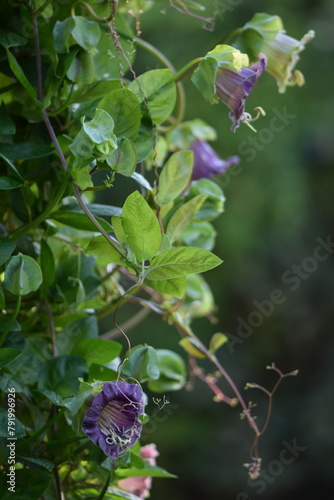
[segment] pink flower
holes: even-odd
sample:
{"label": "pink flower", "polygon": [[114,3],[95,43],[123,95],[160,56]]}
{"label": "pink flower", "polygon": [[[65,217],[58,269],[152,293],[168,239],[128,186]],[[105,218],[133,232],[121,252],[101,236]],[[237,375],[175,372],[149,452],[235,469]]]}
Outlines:
{"label": "pink flower", "polygon": [[[141,499],[147,498],[149,495],[149,490],[151,489],[152,479],[151,477],[140,476],[142,477],[132,477],[120,480],[118,483],[118,487],[119,487],[123,490],[135,495]],[[152,466],[156,465],[155,459],[159,454],[157,450],[155,444],[150,444],[141,448],[140,455],[142,458],[146,460],[148,464]]]}

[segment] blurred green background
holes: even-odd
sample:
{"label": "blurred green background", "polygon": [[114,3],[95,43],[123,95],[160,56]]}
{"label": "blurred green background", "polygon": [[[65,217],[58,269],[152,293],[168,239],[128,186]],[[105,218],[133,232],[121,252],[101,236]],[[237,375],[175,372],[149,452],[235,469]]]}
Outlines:
{"label": "blurred green background", "polygon": [[[262,499],[276,500],[329,498],[334,489],[334,379],[332,317],[333,301],[333,253],[320,263],[311,259],[320,239],[334,238],[333,200],[334,160],[333,116],[334,46],[334,2],[330,0],[251,0],[206,1],[208,15],[218,8],[215,32],[204,30],[201,21],[183,15],[170,8],[163,15],[160,11],[168,2],[155,2],[153,9],[141,17],[142,37],[157,47],[180,69],[186,62],[211,50],[225,34],[248,21],[257,11],[281,15],[288,34],[299,39],[310,29],[316,30],[316,37],[302,54],[298,66],[305,76],[306,86],[289,88],[285,95],[278,94],[275,80],[266,73],[248,101],[248,111],[260,104],[268,114],[256,123],[258,150],[253,155],[245,150],[255,135],[243,124],[235,134],[231,134],[227,108],[222,104],[208,105],[189,80],[184,83],[187,96],[187,119],[200,117],[216,128],[219,140],[212,145],[222,157],[239,154],[242,161],[239,175],[222,177],[218,182],[223,188],[227,199],[225,213],[215,223],[218,235],[215,251],[225,262],[219,269],[205,275],[213,289],[217,305],[217,324],[198,319],[193,326],[203,341],[207,341],[214,332],[221,331],[235,334],[241,317],[247,323],[250,314],[258,310],[254,302],[268,300],[272,291],[279,288],[285,300],[258,326],[253,328],[250,336],[232,349],[225,346],[219,353],[220,360],[241,388],[248,382],[257,382],[271,389],[277,378],[264,368],[273,361],[283,371],[300,370],[300,376],[284,380],[274,399],[273,415],[267,432],[259,446],[268,474],[260,483],[248,484],[247,472],[241,465],[247,461],[252,435],[247,424],[239,419],[240,411],[212,401],[212,392],[198,379],[192,392],[183,391],[168,395],[172,405],[167,416],[161,412],[161,422],[155,422],[146,432],[145,443],[155,442],[161,454],[157,463],[180,477],[175,480],[154,479],[151,497],[156,500],[225,499],[231,500]],[[131,332],[132,343],[147,342],[156,347],[178,349],[178,333],[172,328],[152,316]],[[258,391],[249,391],[244,397],[258,403],[256,410],[260,425],[265,415],[266,397]],[[280,132],[270,133],[270,121],[276,112],[285,112],[293,116]],[[140,51],[134,67],[138,73],[158,67],[154,59]],[[303,448],[289,464],[280,463],[280,455],[286,446],[283,441]],[[292,280],[298,271],[293,265],[304,267],[302,277]],[[227,394],[233,396],[228,387],[222,382]]]}

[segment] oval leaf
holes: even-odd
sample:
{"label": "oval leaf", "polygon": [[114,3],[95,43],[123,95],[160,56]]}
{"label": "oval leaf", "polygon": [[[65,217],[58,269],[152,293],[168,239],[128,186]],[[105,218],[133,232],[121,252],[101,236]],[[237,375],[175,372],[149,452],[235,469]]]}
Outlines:
{"label": "oval leaf", "polygon": [[141,117],[139,101],[133,93],[127,89],[117,89],[110,92],[100,101],[97,107],[106,111],[113,119],[115,124],[114,133],[119,137],[126,137],[133,140],[137,137],[140,126]]}
{"label": "oval leaf", "polygon": [[129,245],[139,261],[149,260],[155,256],[160,248],[161,238],[161,232],[158,220],[153,211],[145,200],[138,191],[134,191],[126,200],[122,212],[122,222],[124,231]]}
{"label": "oval leaf", "polygon": [[151,280],[164,280],[207,271],[217,266],[222,263],[222,260],[210,252],[194,247],[179,247],[163,252],[153,259],[150,267],[147,272],[147,278]]}
{"label": "oval leaf", "polygon": [[187,353],[196,358],[206,358],[206,355],[202,350],[199,343],[194,339],[189,337],[184,337],[179,343],[184,349]]}
{"label": "oval leaf", "polygon": [[128,86],[136,95],[140,102],[146,101],[145,102],[149,109],[151,118],[155,125],[158,125],[162,123],[169,117],[173,110],[176,99],[176,86],[173,73],[170,69],[159,69],[148,71],[141,75]]}
{"label": "oval leaf", "polygon": [[10,259],[5,272],[5,278],[3,284],[5,288],[15,295],[25,295],[38,289],[42,282],[43,278],[41,270],[37,262],[29,256],[20,254]]}
{"label": "oval leaf", "polygon": [[181,389],[185,385],[186,379],[186,368],[185,363],[182,357],[176,353],[172,351],[164,349],[159,349],[155,351],[157,352],[160,374],[159,379],[148,382],[148,387],[151,391],[158,392],[172,391]]}
{"label": "oval leaf", "polygon": [[158,358],[155,350],[153,347],[146,345],[138,345],[130,350],[130,353],[128,358],[124,364],[122,370],[122,374],[132,377],[140,382],[158,379],[160,373],[158,366]]}
{"label": "oval leaf", "polygon": [[169,203],[182,193],[182,192],[187,186],[191,178],[193,166],[193,151],[180,151],[173,154],[168,160],[162,170],[159,179],[157,196],[156,197],[157,202],[161,205],[165,205]]}

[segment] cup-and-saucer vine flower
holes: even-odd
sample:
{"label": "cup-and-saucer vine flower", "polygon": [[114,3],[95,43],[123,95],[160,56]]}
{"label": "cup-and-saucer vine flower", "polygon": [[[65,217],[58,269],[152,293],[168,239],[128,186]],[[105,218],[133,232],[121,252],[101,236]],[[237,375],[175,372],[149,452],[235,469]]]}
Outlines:
{"label": "cup-and-saucer vine flower", "polygon": [[218,176],[226,172],[229,167],[240,163],[240,158],[237,156],[233,156],[229,157],[225,160],[219,157],[209,143],[203,140],[197,139],[191,144],[190,148],[194,153],[194,163],[192,176],[192,180],[197,180],[203,178],[210,178]]}
{"label": "cup-and-saucer vine flower", "polygon": [[142,429],[142,424],[139,417],[144,413],[144,408],[143,393],[139,385],[135,384],[130,384],[124,381],[105,382],[102,387],[102,391],[98,393],[89,400],[89,408],[86,413],[82,425],[82,430],[95,445],[99,446],[102,450],[111,460],[115,460],[121,455],[139,439]]}
{"label": "cup-and-saucer vine flower", "polygon": [[268,57],[267,72],[273,76],[277,81],[279,93],[284,93],[287,86],[292,86],[296,85],[300,86],[304,84],[304,79],[303,74],[298,70],[294,70],[300,58],[299,54],[304,50],[306,44],[315,37],[315,33],[312,29],[299,40],[295,39],[287,35],[284,29],[283,23],[280,17],[276,15],[270,15],[263,13],[257,13],[253,17],[243,28],[241,36],[245,49],[252,60],[255,60],[259,51]]}
{"label": "cup-and-saucer vine flower", "polygon": [[213,50],[206,54],[206,56],[201,60],[192,76],[192,81],[209,102],[215,103],[221,100],[229,107],[231,111],[229,115],[233,123],[231,129],[234,132],[239,126],[241,122],[249,123],[253,120],[252,116],[245,111],[246,100],[252,91],[265,70],[267,65],[267,57],[261,53],[258,54],[258,60],[250,66],[248,55],[242,53],[237,49],[228,45],[217,45]]}

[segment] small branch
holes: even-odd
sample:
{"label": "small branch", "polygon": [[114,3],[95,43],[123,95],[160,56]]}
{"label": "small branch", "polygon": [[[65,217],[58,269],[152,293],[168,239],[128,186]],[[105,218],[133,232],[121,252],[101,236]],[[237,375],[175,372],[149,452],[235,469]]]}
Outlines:
{"label": "small branch", "polygon": [[238,401],[236,398],[230,398],[223,393],[216,383],[216,379],[213,376],[205,375],[202,369],[198,366],[194,357],[189,355],[189,360],[193,373],[205,383],[207,384],[209,388],[213,391],[215,395],[214,400],[216,402],[224,402],[229,405],[233,407],[237,405]]}
{"label": "small branch", "polygon": [[79,204],[88,217],[95,226],[99,231],[105,238],[122,256],[122,257],[126,258],[126,251],[120,243],[114,238],[107,233],[95,218],[81,198],[79,189],[72,181],[72,187],[76,198]]}
{"label": "small branch", "polygon": [[32,20],[34,37],[35,45],[36,57],[37,77],[38,97],[39,101],[43,102],[43,85],[42,74],[41,55],[39,39],[38,32],[37,20],[36,16],[38,15],[38,10],[33,16]]}
{"label": "small branch", "polygon": [[201,351],[205,354],[208,359],[218,368],[219,372],[223,375],[225,379],[231,387],[236,396],[240,403],[244,411],[246,417],[250,426],[254,431],[257,438],[260,434],[257,424],[250,414],[249,408],[247,406],[241,394],[236,385],[232,379],[214,355],[210,353],[206,347],[194,333],[183,325],[176,319],[175,315],[171,317],[174,324],[180,333],[185,334],[195,339],[199,346]]}

